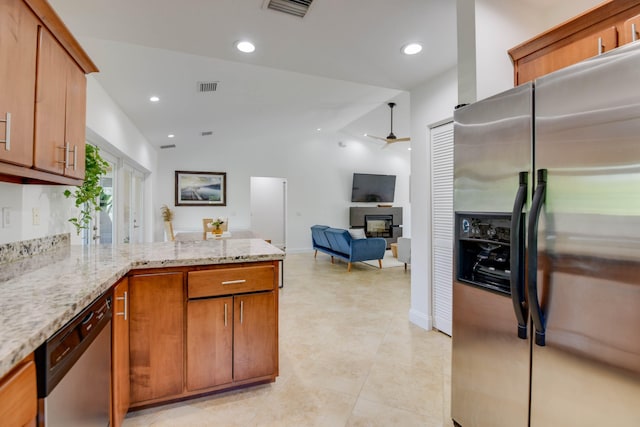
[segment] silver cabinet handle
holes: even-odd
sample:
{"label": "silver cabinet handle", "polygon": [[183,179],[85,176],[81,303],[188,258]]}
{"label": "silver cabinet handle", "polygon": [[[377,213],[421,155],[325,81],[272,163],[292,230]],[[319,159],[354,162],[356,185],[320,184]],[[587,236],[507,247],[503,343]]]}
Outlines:
{"label": "silver cabinet handle", "polygon": [[636,24],[634,23],[632,24],[631,25],[631,31],[632,35],[631,36],[632,42],[637,40],[638,39],[637,37]]}
{"label": "silver cabinet handle", "polygon": [[224,326],[227,327],[228,321],[228,306],[226,302],[224,305]]}
{"label": "silver cabinet handle", "polygon": [[599,37],[598,40],[598,55],[602,54],[604,50],[603,42],[602,41],[602,37]]}
{"label": "silver cabinet handle", "polygon": [[241,300],[240,305],[240,324],[243,324],[243,311],[244,301]]}
{"label": "silver cabinet handle", "polygon": [[63,168],[66,169],[67,167],[68,161],[68,157],[69,151],[68,142],[65,142],[64,146],[58,147],[60,149],[64,150],[64,159],[63,161],[59,161],[57,162],[63,164]]}
{"label": "silver cabinet handle", "polygon": [[125,321],[127,320],[128,304],[127,292],[125,290],[122,297],[116,297],[116,300],[123,301],[124,301],[124,308],[123,312],[117,312],[114,314],[118,315],[123,316]]}
{"label": "silver cabinet handle", "polygon": [[225,281],[221,282],[222,285],[235,284],[245,283],[247,281],[244,279],[239,279],[241,280],[237,280]]}
{"label": "silver cabinet handle", "polygon": [[4,140],[0,140],[0,143],[4,143],[5,145],[5,149],[6,151],[10,151],[11,145],[11,113],[7,112],[4,120],[0,119],[0,122],[4,122],[5,124],[5,138]]}

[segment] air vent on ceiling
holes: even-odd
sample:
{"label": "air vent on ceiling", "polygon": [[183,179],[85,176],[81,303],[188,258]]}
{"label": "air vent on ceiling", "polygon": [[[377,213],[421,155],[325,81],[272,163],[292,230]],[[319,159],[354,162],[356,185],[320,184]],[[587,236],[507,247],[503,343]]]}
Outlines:
{"label": "air vent on ceiling", "polygon": [[206,82],[202,81],[197,83],[198,85],[198,92],[202,93],[211,92],[215,92],[217,89],[218,81],[210,81]]}
{"label": "air vent on ceiling", "polygon": [[295,16],[300,17],[304,17],[308,11],[313,0],[268,0],[267,8],[289,14]]}
{"label": "air vent on ceiling", "polygon": [[168,145],[161,145],[160,148],[163,149],[175,148],[177,146],[174,144],[170,144]]}
{"label": "air vent on ceiling", "polygon": [[203,131],[202,133],[201,131],[201,136],[211,136],[213,133],[213,131]]}

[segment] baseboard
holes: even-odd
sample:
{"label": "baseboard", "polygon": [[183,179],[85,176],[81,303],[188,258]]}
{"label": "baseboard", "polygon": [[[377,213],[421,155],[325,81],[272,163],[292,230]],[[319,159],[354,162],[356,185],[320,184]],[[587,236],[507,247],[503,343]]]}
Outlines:
{"label": "baseboard", "polygon": [[430,316],[422,312],[410,308],[409,314],[409,318],[410,322],[426,330],[432,330],[432,322]]}

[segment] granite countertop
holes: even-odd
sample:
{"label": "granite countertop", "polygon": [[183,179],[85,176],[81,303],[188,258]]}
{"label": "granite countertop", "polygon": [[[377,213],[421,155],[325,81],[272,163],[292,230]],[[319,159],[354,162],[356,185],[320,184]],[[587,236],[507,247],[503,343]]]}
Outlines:
{"label": "granite countertop", "polygon": [[3,264],[0,278],[0,376],[4,375],[17,363],[29,354],[91,302],[133,269],[252,262],[284,259],[284,252],[260,239],[223,239],[219,240],[183,241],[141,244],[103,245],[89,247],[68,246],[26,259]]}

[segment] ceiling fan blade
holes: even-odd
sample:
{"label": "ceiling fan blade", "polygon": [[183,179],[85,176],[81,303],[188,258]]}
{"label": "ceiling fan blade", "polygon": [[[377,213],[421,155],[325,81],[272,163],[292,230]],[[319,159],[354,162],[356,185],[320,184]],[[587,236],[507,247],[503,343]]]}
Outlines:
{"label": "ceiling fan blade", "polygon": [[[402,137],[404,138],[399,138],[393,139],[392,142],[403,142],[410,141],[410,137]],[[390,141],[392,141],[391,140],[387,140]]]}
{"label": "ceiling fan blade", "polygon": [[387,138],[371,135],[367,134],[368,137],[379,140],[386,142],[388,141]]}

